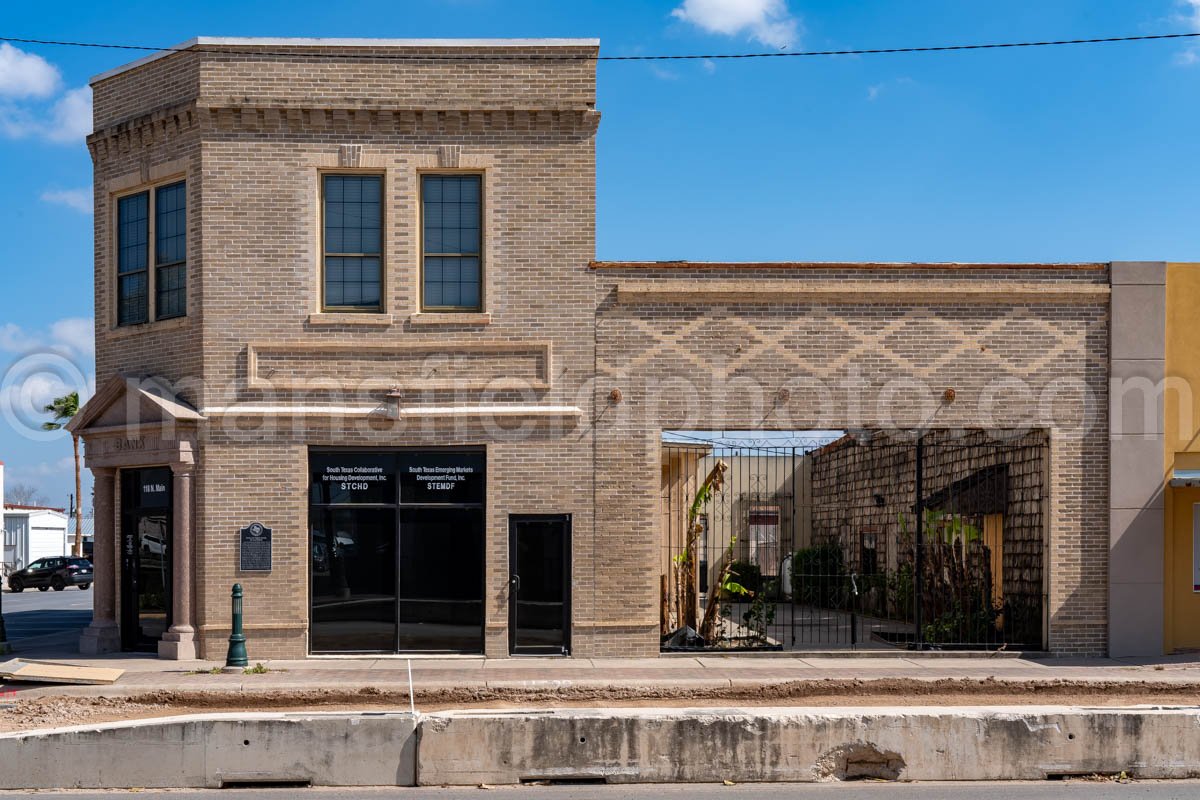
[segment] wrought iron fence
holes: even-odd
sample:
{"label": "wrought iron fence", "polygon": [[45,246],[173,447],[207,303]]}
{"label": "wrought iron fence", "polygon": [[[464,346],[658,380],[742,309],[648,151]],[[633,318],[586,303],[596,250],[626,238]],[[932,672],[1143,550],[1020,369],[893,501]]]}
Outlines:
{"label": "wrought iron fence", "polygon": [[1044,432],[964,431],[933,430],[919,435],[908,431],[860,431],[813,438],[781,436],[755,438],[671,432],[663,437],[661,624],[664,650],[900,648],[905,649],[1042,649],[1044,645],[1044,572],[1047,437]]}

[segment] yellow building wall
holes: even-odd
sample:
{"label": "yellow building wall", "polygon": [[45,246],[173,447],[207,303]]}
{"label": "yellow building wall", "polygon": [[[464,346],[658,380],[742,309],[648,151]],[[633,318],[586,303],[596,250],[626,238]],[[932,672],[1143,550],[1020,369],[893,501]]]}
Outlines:
{"label": "yellow building wall", "polygon": [[[1164,417],[1164,474],[1169,477],[1174,469],[1200,469],[1200,406],[1195,402],[1194,393],[1200,390],[1200,263],[1171,263],[1167,265],[1166,290],[1166,316]],[[1164,622],[1164,642],[1166,651],[1200,650],[1200,592],[1193,591],[1193,505],[1200,503],[1200,488],[1172,488],[1168,483],[1164,500]]]}

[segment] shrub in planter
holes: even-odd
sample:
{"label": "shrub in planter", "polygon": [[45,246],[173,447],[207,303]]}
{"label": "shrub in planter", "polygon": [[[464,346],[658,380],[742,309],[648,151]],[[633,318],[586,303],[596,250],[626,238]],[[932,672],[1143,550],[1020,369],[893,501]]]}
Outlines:
{"label": "shrub in planter", "polygon": [[847,578],[841,547],[836,544],[827,544],[797,550],[792,557],[792,575],[793,599],[798,603],[833,609],[844,603]]}

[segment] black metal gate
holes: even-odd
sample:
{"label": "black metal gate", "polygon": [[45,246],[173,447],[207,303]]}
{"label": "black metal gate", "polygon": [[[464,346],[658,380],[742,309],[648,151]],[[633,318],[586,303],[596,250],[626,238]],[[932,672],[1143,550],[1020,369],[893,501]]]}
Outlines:
{"label": "black metal gate", "polygon": [[876,430],[814,434],[665,432],[662,462],[661,618],[664,650],[985,649],[1044,650],[1047,437],[1043,431],[930,430],[925,432]]}

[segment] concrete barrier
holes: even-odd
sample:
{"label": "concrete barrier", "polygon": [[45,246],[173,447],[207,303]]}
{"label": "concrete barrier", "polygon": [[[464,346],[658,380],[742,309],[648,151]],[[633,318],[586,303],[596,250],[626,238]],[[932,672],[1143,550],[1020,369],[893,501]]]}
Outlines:
{"label": "concrete barrier", "polygon": [[212,714],[147,720],[0,736],[0,788],[208,788],[244,784],[307,784],[320,786],[513,784],[533,780],[591,780],[607,782],[801,782],[869,778],[893,780],[1036,780],[1059,775],[1126,772],[1140,778],[1190,778],[1200,776],[1200,708],[961,707],[957,708],[912,708],[598,709],[446,712],[417,716],[401,713]]}
{"label": "concrete barrier", "polygon": [[321,786],[415,785],[416,720],[408,713],[333,713],[295,714],[211,714],[134,721],[47,731],[0,735],[0,789],[67,788],[216,788],[232,784],[306,784]]}
{"label": "concrete barrier", "polygon": [[602,709],[528,713],[467,711],[425,715],[421,722],[417,772],[419,785],[509,784],[534,780],[592,780],[608,782],[805,782],[870,777],[894,780],[1038,780],[1058,775],[1126,772],[1142,778],[1188,778],[1200,775],[1200,708],[961,707],[933,709],[923,708]]}

